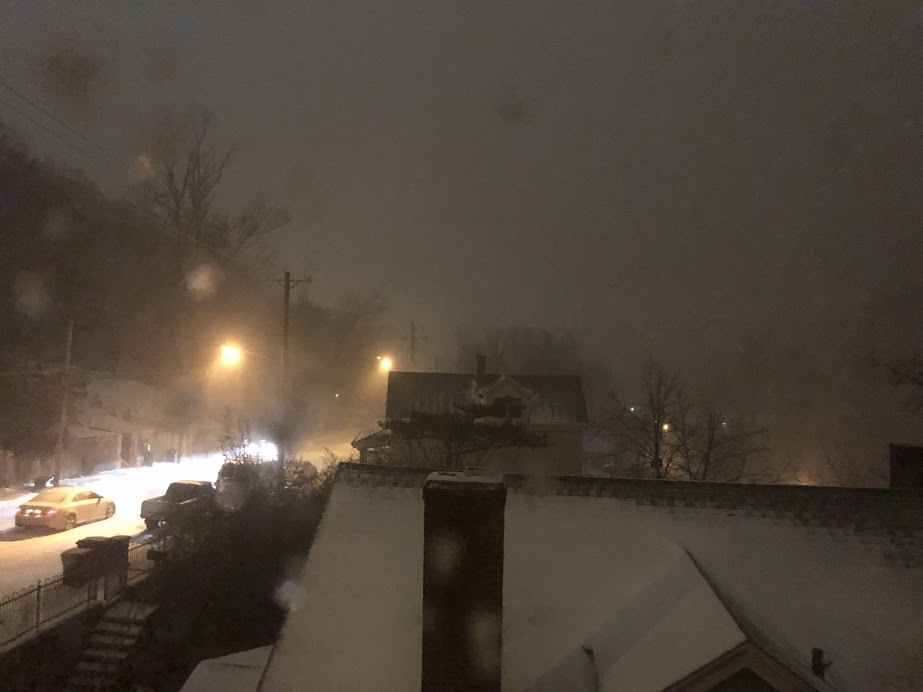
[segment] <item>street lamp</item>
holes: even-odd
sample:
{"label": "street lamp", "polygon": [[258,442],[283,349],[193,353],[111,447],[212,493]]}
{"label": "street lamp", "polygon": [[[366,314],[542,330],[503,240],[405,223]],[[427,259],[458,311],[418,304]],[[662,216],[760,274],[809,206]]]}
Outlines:
{"label": "street lamp", "polygon": [[243,357],[243,350],[238,346],[231,343],[221,344],[219,351],[219,361],[223,366],[232,367],[239,365]]}
{"label": "street lamp", "polygon": [[379,367],[380,371],[385,372],[390,371],[393,366],[393,362],[391,358],[387,356],[378,356],[379,363]]}
{"label": "street lamp", "polygon": [[223,366],[231,368],[237,366],[242,362],[244,355],[256,357],[263,360],[269,360],[269,357],[263,354],[249,350],[245,350],[236,344],[228,342],[220,345],[218,353],[218,363]]}

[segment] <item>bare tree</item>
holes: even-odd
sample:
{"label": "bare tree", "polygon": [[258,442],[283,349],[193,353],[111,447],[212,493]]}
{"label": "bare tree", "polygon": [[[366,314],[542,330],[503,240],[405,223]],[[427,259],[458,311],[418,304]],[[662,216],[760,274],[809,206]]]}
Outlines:
{"label": "bare tree", "polygon": [[823,473],[826,477],[826,483],[834,485],[850,487],[887,487],[889,483],[889,475],[887,471],[878,471],[856,463],[840,455],[836,457],[826,448],[822,448],[821,453]]}
{"label": "bare tree", "polygon": [[911,411],[916,412],[923,410],[923,356],[917,355],[903,358],[884,359],[872,356],[872,367],[888,382],[897,389],[907,393],[907,406]]}
{"label": "bare tree", "polygon": [[154,178],[153,202],[161,218],[176,236],[178,261],[181,266],[190,259],[194,261],[204,253],[217,261],[227,261],[240,255],[254,240],[288,224],[289,214],[266,199],[256,198],[235,215],[215,210],[216,194],[232,156],[232,148],[222,148],[215,144],[218,121],[212,112],[205,110],[186,124],[168,116],[161,118],[153,128],[151,146],[151,166]]}
{"label": "bare tree", "polygon": [[64,34],[57,33],[52,35],[35,58],[33,64],[33,71],[43,95],[53,106],[65,109],[71,114],[87,120],[96,110],[105,85],[106,68],[103,58],[91,47],[83,44]]}
{"label": "bare tree", "polygon": [[596,425],[597,433],[610,439],[621,452],[628,457],[626,473],[643,477],[670,478],[735,482],[777,482],[785,471],[774,471],[765,455],[768,451],[766,430],[748,425],[741,421],[731,421],[720,408],[698,405],[686,395],[678,374],[669,370],[653,359],[648,359],[642,370],[642,400],[629,403],[613,398],[614,407],[606,418]]}
{"label": "bare tree", "polygon": [[694,480],[707,480],[731,482],[776,482],[781,479],[787,469],[775,470],[769,465],[766,456],[769,450],[767,442],[767,432],[764,428],[750,427],[741,421],[731,422],[720,409],[710,407],[698,412],[690,405],[684,405],[676,422],[670,432],[668,444],[675,447],[676,469],[678,476]]}
{"label": "bare tree", "polygon": [[145,155],[146,169],[150,177],[150,201],[159,220],[175,239],[175,280],[172,285],[171,303],[176,311],[175,338],[181,370],[193,355],[194,339],[188,324],[196,318],[190,294],[197,298],[213,295],[218,279],[213,265],[220,265],[224,274],[232,270],[231,264],[254,246],[259,238],[285,225],[289,218],[287,213],[265,199],[256,198],[235,214],[218,208],[218,193],[232,154],[232,148],[217,145],[218,120],[211,111],[204,111],[187,121],[166,115],[156,122],[149,133],[149,154]]}
{"label": "bare tree", "polygon": [[155,125],[152,144],[155,181],[154,203],[164,221],[176,235],[177,259],[180,270],[190,248],[193,254],[197,252],[212,206],[215,190],[222,178],[231,154],[230,150],[219,151],[209,141],[216,123],[213,114],[206,112],[200,115],[184,133],[184,127],[171,117],[164,117]]}
{"label": "bare tree", "polygon": [[629,456],[628,472],[633,475],[663,478],[671,477],[676,471],[676,448],[666,443],[666,434],[682,405],[683,397],[677,372],[668,371],[651,357],[645,364],[642,372],[643,400],[631,403],[613,397],[608,414],[596,425],[597,433],[610,439]]}

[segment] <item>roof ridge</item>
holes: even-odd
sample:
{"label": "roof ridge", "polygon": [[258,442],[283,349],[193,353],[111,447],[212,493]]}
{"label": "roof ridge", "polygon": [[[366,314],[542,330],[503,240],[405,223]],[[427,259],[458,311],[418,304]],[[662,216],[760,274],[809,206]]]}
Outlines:
{"label": "roof ridge", "polygon": [[809,668],[803,664],[793,652],[786,650],[776,642],[771,639],[757,624],[743,615],[737,605],[717,584],[692,552],[685,546],[681,546],[697,571],[734,622],[747,639],[762,650],[763,652],[811,687],[821,690],[833,689],[830,684],[821,678],[814,676]]}
{"label": "roof ridge", "polygon": [[[582,375],[576,373],[570,374],[517,373],[497,372],[487,372],[482,376],[489,377],[502,377],[504,376],[512,378],[524,377],[535,378],[567,378],[582,379]],[[391,370],[388,375],[438,376],[441,377],[455,377],[476,378],[478,374],[469,372],[442,372],[420,371],[401,371]]]}
{"label": "roof ridge", "polygon": [[[703,481],[504,474],[504,481],[511,494],[621,498],[638,504],[678,511],[709,509],[787,521],[808,526],[837,526],[860,532],[872,530],[903,531],[912,539],[914,533],[923,532],[923,490],[907,489],[729,483]],[[337,479],[349,483],[380,486],[421,487],[427,475],[436,469],[342,462],[337,471]]]}

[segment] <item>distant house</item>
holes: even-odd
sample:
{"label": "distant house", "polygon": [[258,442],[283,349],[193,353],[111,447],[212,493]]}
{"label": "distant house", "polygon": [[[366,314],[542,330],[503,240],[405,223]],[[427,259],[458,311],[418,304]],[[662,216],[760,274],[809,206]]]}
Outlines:
{"label": "distant house", "polygon": [[511,475],[499,476],[345,463],[339,466],[334,488],[301,578],[299,607],[291,611],[264,670],[260,689],[412,689],[569,690],[730,690],[923,689],[923,495],[919,489],[859,489]]}
{"label": "distant house", "polygon": [[[119,434],[121,439],[117,457],[124,465],[133,466],[148,452],[157,460],[168,458],[181,447],[180,435],[175,423],[168,422],[169,403],[163,389],[134,380],[97,378],[87,386],[87,396],[76,417],[85,426],[93,430]],[[186,453],[199,453],[195,438],[191,438],[186,441]],[[214,449],[216,436],[213,430],[209,449]]]}
{"label": "distant house", "polygon": [[62,460],[62,477],[82,476],[118,468],[120,464],[120,453],[122,442],[122,435],[117,432],[95,429],[79,424],[70,424],[67,429],[65,439],[64,456]]}
{"label": "distant house", "polygon": [[[584,432],[587,424],[587,413],[581,379],[577,376],[505,375],[487,373],[485,357],[478,357],[475,374],[389,372],[385,417],[390,421],[407,419],[415,413],[450,415],[472,405],[493,406],[502,404],[504,415],[522,425],[531,434],[543,441],[539,446],[508,447],[469,453],[463,460],[462,466],[481,466],[500,472],[567,475],[578,475],[582,472]],[[435,468],[445,467],[445,459],[439,455],[439,446],[431,440],[418,440],[408,443],[386,430],[380,430],[353,442],[362,462]]]}
{"label": "distant house", "polygon": [[[67,477],[81,476],[117,468],[123,465],[132,466],[138,464],[147,451],[155,458],[162,459],[167,456],[167,450],[177,447],[178,437],[163,421],[165,406],[163,393],[155,387],[133,380],[97,377],[85,384],[85,395],[74,402],[64,441],[64,453],[62,461],[62,476]],[[50,460],[44,464],[46,472],[50,469]]]}

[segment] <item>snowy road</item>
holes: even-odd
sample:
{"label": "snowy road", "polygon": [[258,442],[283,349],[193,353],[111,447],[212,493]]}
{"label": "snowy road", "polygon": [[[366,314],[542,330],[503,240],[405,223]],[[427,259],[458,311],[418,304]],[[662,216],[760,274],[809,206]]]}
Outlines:
{"label": "snowy road", "polygon": [[[139,514],[142,500],[162,495],[170,482],[177,480],[215,480],[223,460],[220,454],[210,456],[190,457],[177,464],[157,463],[152,467],[122,469],[87,477],[64,480],[62,484],[87,488],[114,500],[117,506],[116,515],[111,519],[82,525],[68,532],[47,534],[30,532],[13,526],[16,508],[35,494],[30,493],[0,501],[0,598],[42,579],[59,574],[62,570],[60,554],[63,550],[74,547],[76,540],[89,536],[133,535],[145,529]],[[318,464],[322,458],[324,449],[328,448],[340,455],[347,456],[352,435],[332,434],[314,440],[298,449],[299,456]]]}
{"label": "snowy road", "polygon": [[145,499],[161,495],[169,483],[175,480],[215,480],[223,460],[219,454],[207,457],[190,457],[177,464],[158,463],[151,467],[123,469],[88,477],[65,479],[62,484],[87,488],[116,501],[116,515],[111,519],[82,525],[68,532],[45,534],[14,527],[14,519],[18,506],[30,498],[34,492],[0,502],[0,559],[0,597],[14,591],[61,572],[60,552],[74,546],[76,540],[89,536],[133,535],[144,529],[144,524],[139,515],[141,502]]}

